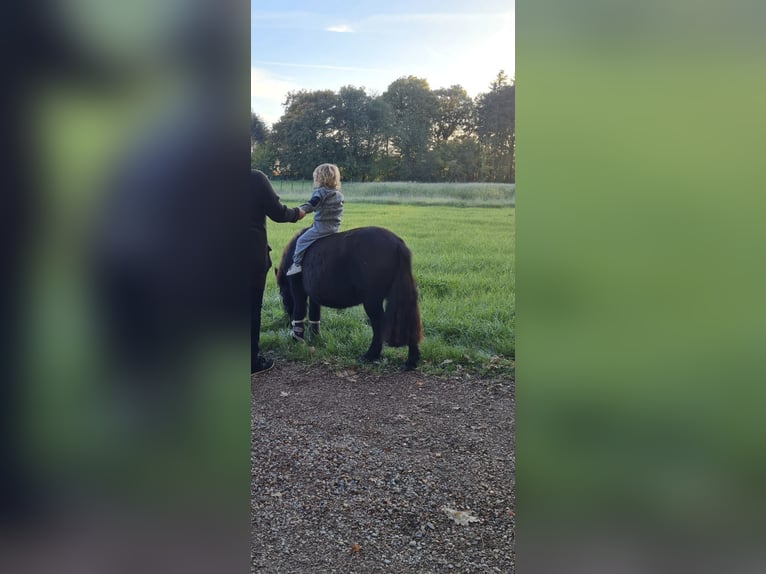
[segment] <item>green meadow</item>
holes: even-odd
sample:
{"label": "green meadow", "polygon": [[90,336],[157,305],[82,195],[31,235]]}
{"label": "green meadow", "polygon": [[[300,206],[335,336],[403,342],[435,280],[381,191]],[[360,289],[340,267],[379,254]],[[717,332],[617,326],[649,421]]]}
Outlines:
{"label": "green meadow", "polygon": [[[357,200],[349,185],[342,187],[346,198],[342,230],[371,225],[388,228],[404,240],[412,252],[414,276],[418,284],[421,315],[425,337],[421,345],[421,370],[435,373],[459,371],[480,373],[512,373],[515,354],[515,292],[514,257],[515,211],[512,207],[458,207],[449,205],[450,196],[443,197],[445,205],[375,204]],[[263,352],[282,358],[327,364],[333,367],[351,367],[368,347],[372,333],[362,306],[341,310],[323,308],[321,335],[303,346],[288,338],[289,321],[282,308],[274,275],[268,277],[263,309],[261,344]],[[282,250],[292,236],[311,221],[307,219],[297,224],[278,224],[268,221],[268,230],[274,266],[278,265]],[[388,370],[399,367],[406,354],[406,348],[396,349],[384,347],[382,359],[373,368]],[[281,200],[291,207],[308,199],[309,187],[294,202],[281,193]]]}
{"label": "green meadow", "polygon": [[[515,184],[493,183],[433,183],[411,182],[352,182],[344,181],[341,188],[348,200],[355,203],[402,204],[424,206],[446,205],[464,207],[513,207],[515,203]],[[302,203],[310,196],[312,185],[311,181],[289,180],[277,180],[272,181],[273,187],[284,201]]]}

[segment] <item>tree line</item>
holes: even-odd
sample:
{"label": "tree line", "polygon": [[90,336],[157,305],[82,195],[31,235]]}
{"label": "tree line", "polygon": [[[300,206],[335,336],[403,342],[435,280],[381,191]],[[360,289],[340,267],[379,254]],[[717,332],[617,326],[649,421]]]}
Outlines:
{"label": "tree line", "polygon": [[368,94],[365,88],[344,85],[340,90],[294,91],[287,94],[283,116],[269,129],[256,112],[251,112],[251,166],[289,178],[310,178],[315,167],[324,162],[336,163],[342,168],[343,178],[351,181],[515,182],[515,83],[501,70],[485,92],[472,99],[460,85],[432,90],[425,79],[410,76],[397,79],[381,94]]}

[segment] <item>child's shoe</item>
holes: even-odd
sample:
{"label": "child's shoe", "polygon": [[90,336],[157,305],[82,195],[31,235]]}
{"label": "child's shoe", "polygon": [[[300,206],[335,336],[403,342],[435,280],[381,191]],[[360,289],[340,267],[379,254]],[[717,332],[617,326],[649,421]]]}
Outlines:
{"label": "child's shoe", "polygon": [[302,272],[302,268],[301,265],[296,265],[294,262],[287,271],[285,276],[291,276]]}

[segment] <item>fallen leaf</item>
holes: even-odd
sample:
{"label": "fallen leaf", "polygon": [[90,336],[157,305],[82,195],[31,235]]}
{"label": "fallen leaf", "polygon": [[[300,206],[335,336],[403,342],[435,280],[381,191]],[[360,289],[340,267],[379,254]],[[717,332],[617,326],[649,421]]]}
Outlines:
{"label": "fallen leaf", "polygon": [[353,543],[350,549],[350,553],[353,554],[358,553],[360,552],[362,547],[361,546],[359,543]]}
{"label": "fallen leaf", "polygon": [[453,363],[453,360],[450,359],[446,359],[440,363],[439,366],[442,366],[447,365]]}
{"label": "fallen leaf", "polygon": [[470,511],[466,510],[461,511],[450,508],[445,506],[446,507],[442,507],[442,511],[455,523],[460,525],[465,526],[473,522],[479,522],[480,519],[472,515]]}

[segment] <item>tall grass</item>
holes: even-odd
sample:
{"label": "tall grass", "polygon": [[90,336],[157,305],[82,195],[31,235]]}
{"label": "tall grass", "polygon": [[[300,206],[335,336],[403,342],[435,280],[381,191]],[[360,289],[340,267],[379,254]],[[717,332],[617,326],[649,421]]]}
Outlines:
{"label": "tall grass", "polygon": [[[515,205],[515,184],[491,183],[431,183],[409,182],[363,182],[343,181],[342,190],[347,203],[401,204],[430,206],[435,205],[445,205],[465,207],[510,207]],[[271,183],[282,199],[289,202],[303,202],[311,196],[312,182],[304,180],[275,180]]]}
{"label": "tall grass", "polygon": [[[413,254],[413,271],[419,287],[421,315],[426,336],[421,346],[423,370],[430,372],[462,370],[477,372],[510,372],[515,352],[515,311],[514,236],[515,210],[511,208],[484,209],[437,206],[386,205],[350,202],[346,206],[341,230],[370,225],[386,227],[404,239]],[[288,339],[288,320],[282,309],[274,276],[270,273],[265,294],[261,342],[262,349],[282,357],[325,363],[340,367],[351,367],[370,344],[371,331],[361,306],[345,310],[323,309],[322,332],[319,339],[302,347]],[[283,247],[302,226],[268,222],[268,229],[274,265],[278,264]],[[390,369],[404,359],[407,350],[385,348],[380,368]]]}

